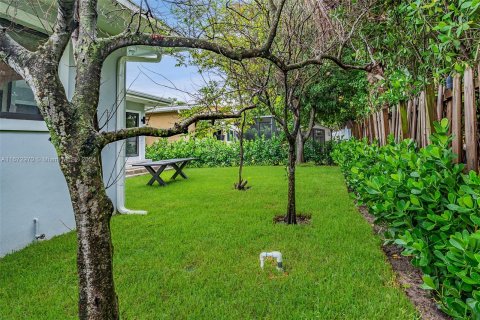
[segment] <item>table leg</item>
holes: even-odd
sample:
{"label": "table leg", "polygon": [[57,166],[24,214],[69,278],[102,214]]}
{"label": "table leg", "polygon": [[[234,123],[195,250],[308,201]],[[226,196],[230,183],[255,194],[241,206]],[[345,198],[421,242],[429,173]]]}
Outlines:
{"label": "table leg", "polygon": [[176,170],[175,174],[171,177],[172,180],[176,180],[174,179],[179,175],[180,175],[185,179],[189,178],[182,172],[182,171],[184,167],[185,167],[188,162],[189,161],[185,161],[181,163],[179,167],[176,163],[170,165]]}
{"label": "table leg", "polygon": [[167,166],[163,165],[162,164],[156,172],[151,166],[145,166],[145,167],[149,173],[153,176],[147,184],[148,185],[153,185],[153,184],[156,180],[160,185],[165,186],[166,186],[166,183],[161,179],[160,175],[164,170],[166,167]]}

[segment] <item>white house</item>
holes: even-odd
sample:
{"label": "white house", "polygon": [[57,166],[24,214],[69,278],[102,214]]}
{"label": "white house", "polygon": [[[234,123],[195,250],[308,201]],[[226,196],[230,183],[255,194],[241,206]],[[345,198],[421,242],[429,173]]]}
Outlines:
{"label": "white house", "polygon": [[[264,115],[256,118],[254,124],[247,130],[245,135],[246,139],[254,139],[263,136],[268,139],[273,135],[274,135],[282,130],[276,122],[272,115]],[[316,123],[312,129],[310,138],[319,143],[324,143],[328,141],[332,140],[332,131],[331,129]]]}
{"label": "white house", "polygon": [[333,139],[342,140],[347,140],[351,138],[352,136],[352,134],[351,129],[346,126],[345,127],[332,132],[332,135]]}
{"label": "white house", "polygon": [[[47,239],[75,228],[73,212],[65,180],[60,170],[55,150],[49,139],[49,134],[33,99],[33,94],[26,84],[15,72],[2,62],[0,66],[0,257],[11,252],[22,248],[39,238]],[[102,81],[98,117],[102,130],[110,130],[124,128],[126,124],[125,74],[127,61],[158,62],[162,56],[153,48],[137,47],[118,50],[105,61],[102,71]],[[16,40],[33,49],[37,43],[48,36],[54,15],[37,16],[33,10],[37,9],[27,1],[16,1],[0,0],[0,21],[16,29]],[[112,199],[117,211],[121,213],[132,212],[125,208],[124,185],[125,141],[107,146],[102,154],[104,178],[108,194]],[[116,34],[123,30],[126,22],[121,19],[107,20],[102,12],[116,12],[121,4],[124,8],[135,9],[129,0],[100,0],[99,23],[102,32],[106,34]],[[69,98],[73,95],[76,69],[74,63],[71,45],[64,52],[60,65],[59,75]],[[138,111],[137,101],[130,100],[128,112],[133,113]],[[38,6],[43,5],[51,7],[55,0],[38,0]],[[144,116],[144,111],[140,110],[137,117],[133,116],[135,122]],[[137,142],[138,157],[142,157],[141,148]],[[128,145],[135,144],[131,140]]]}
{"label": "white house", "polygon": [[[147,110],[158,108],[166,108],[173,102],[169,99],[132,90],[127,90],[126,97],[126,127],[140,127],[148,125],[148,122],[150,117],[147,113]],[[145,155],[146,137],[142,136],[140,137],[130,138],[125,140],[125,147],[127,166],[133,163],[138,162],[145,161]]]}

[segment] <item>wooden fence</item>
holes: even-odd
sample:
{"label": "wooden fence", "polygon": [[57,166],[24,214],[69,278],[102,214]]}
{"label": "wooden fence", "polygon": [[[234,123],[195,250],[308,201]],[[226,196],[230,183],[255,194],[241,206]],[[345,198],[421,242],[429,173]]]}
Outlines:
{"label": "wooden fence", "polygon": [[364,120],[351,123],[350,127],[355,138],[366,138],[371,142],[376,140],[383,146],[386,142],[388,135],[392,134],[397,142],[406,138],[411,138],[415,140],[420,148],[430,144],[429,137],[434,130],[433,122],[445,118],[449,120],[451,132],[453,136],[452,149],[458,156],[456,161],[466,163],[468,170],[478,171],[479,149],[480,136],[477,115],[477,109],[480,103],[477,94],[479,87],[480,64],[477,69],[477,77],[475,77],[475,69],[467,68],[463,75],[453,75],[453,84],[451,89],[441,85],[436,88],[432,85],[427,86],[419,96],[389,108],[385,108],[372,114]]}

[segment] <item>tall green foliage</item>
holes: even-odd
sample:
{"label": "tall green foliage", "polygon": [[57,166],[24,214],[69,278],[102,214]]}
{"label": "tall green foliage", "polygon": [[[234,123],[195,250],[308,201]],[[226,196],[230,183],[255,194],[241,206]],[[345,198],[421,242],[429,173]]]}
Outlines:
{"label": "tall green foliage", "polygon": [[[173,142],[169,142],[165,139],[159,140],[151,146],[147,147],[147,158],[155,160],[174,158],[194,157],[198,159],[192,163],[192,166],[199,167],[212,167],[239,166],[239,142],[226,143],[213,138],[205,138],[199,139],[180,140]],[[282,136],[275,136],[271,139],[260,138],[253,140],[244,140],[244,153],[245,165],[286,165],[288,158],[288,147]],[[330,154],[334,142],[328,142],[324,144],[316,143],[310,139],[306,144],[305,149],[306,161],[329,165],[333,163]]]}
{"label": "tall green foliage", "polygon": [[353,120],[365,114],[368,110],[368,102],[367,91],[368,81],[365,73],[358,71],[346,71],[326,63],[322,68],[321,76],[317,77],[315,81],[310,84],[302,97],[302,101],[305,105],[305,109],[308,111],[312,108],[316,110],[316,120],[330,127],[335,127],[343,125],[348,121]]}
{"label": "tall green foliage", "polygon": [[480,56],[480,0],[453,0],[447,1],[429,0],[399,1],[383,0],[383,5],[371,10],[372,20],[368,23],[363,24],[360,32],[366,35],[365,39],[370,49],[370,57],[384,66],[384,81],[377,82],[378,90],[375,99],[379,106],[398,103],[399,100],[404,100],[421,91],[426,83],[442,83],[447,76],[455,72],[462,73],[465,67],[478,63]]}
{"label": "tall green foliage", "polygon": [[435,123],[436,133],[431,136],[432,144],[418,151],[412,140],[408,139],[398,144],[391,141],[388,145],[381,147],[375,144],[370,145],[363,141],[351,140],[338,145],[333,154],[334,159],[342,168],[348,185],[356,192],[360,203],[365,204],[378,220],[388,224],[387,239],[403,247],[403,254],[412,257],[412,263],[423,271],[424,289],[433,290],[439,298],[442,310],[456,319],[480,319],[480,232],[478,228],[480,224],[479,208],[480,204],[480,177],[473,171],[467,175],[463,173],[464,164],[456,164],[452,161],[455,157],[449,146],[451,139],[448,135],[448,124],[445,118],[441,123]]}

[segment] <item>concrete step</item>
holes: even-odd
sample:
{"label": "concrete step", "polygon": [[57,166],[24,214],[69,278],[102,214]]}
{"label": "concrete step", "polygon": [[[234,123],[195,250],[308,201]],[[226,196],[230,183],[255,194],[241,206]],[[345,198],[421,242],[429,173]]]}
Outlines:
{"label": "concrete step", "polygon": [[147,174],[149,172],[143,167],[132,167],[130,168],[126,168],[125,170],[125,174],[127,178],[130,177]]}

